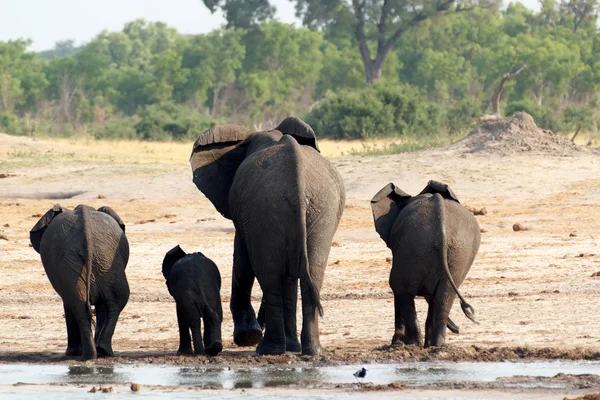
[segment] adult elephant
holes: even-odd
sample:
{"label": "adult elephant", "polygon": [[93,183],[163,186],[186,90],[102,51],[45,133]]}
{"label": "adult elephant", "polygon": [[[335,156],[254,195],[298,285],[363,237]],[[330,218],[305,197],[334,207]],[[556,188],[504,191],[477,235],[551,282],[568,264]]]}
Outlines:
{"label": "adult elephant", "polygon": [[[63,301],[68,337],[67,356],[80,356],[84,360],[94,359],[98,356],[113,356],[112,339],[119,315],[127,303],[130,293],[125,271],[129,256],[129,247],[125,232],[125,225],[116,212],[109,207],[102,207],[97,210],[81,204],[71,211],[57,205],[48,210],[30,231],[30,238],[32,246],[40,255],[46,273],[52,285]],[[92,338],[92,321],[91,305],[95,305],[97,324],[94,338]]]}
{"label": "adult elephant", "polygon": [[426,323],[425,338],[425,346],[440,346],[444,344],[446,327],[459,329],[449,320],[449,314],[454,300],[458,294],[462,310],[468,318],[474,321],[474,310],[461,295],[458,288],[466,276],[476,256],[480,243],[480,229],[473,215],[462,206],[453,191],[445,184],[431,180],[424,190],[417,196],[410,196],[392,183],[385,186],[371,199],[371,204],[376,230],[393,253],[393,261],[389,281],[394,294],[395,318],[395,333],[391,343],[422,344],[422,336],[418,325],[414,299],[416,295],[425,297],[429,305]]}
{"label": "adult elephant", "polygon": [[[194,182],[224,217],[232,220],[236,229],[234,244],[234,259],[230,308],[234,319],[234,342],[240,346],[258,345],[256,351],[260,354],[281,354],[287,351],[300,351],[311,356],[320,352],[318,321],[317,312],[323,314],[319,296],[332,240],[344,208],[345,194],[343,182],[335,167],[320,154],[315,134],[310,126],[298,118],[286,118],[275,130],[254,133],[241,126],[231,125],[216,126],[203,133],[195,143],[190,160]],[[265,311],[265,330],[264,337],[250,301],[251,292],[255,276],[261,286]],[[296,331],[296,311],[298,280],[301,288],[303,321],[300,346]]]}

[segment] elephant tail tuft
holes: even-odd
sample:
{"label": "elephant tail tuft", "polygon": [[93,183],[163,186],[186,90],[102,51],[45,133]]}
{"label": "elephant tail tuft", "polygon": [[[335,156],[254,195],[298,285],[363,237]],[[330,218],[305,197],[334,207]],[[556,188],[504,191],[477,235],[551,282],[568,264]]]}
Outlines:
{"label": "elephant tail tuft", "polygon": [[444,199],[438,192],[433,196],[438,206],[438,213],[440,224],[441,239],[440,252],[441,250],[442,264],[443,268],[450,283],[460,300],[461,308],[466,317],[475,323],[479,324],[475,319],[475,311],[473,307],[466,302],[455,283],[450,271],[448,263],[448,248],[446,240],[445,221],[445,210]]}
{"label": "elephant tail tuft", "polygon": [[89,215],[89,211],[87,206],[81,207],[82,222],[84,234],[86,258],[85,262],[86,272],[86,282],[85,280],[86,288],[86,308],[88,316],[88,320],[92,325],[95,330],[96,325],[92,315],[91,304],[91,286],[92,272],[93,260],[92,241],[90,229],[92,222]]}

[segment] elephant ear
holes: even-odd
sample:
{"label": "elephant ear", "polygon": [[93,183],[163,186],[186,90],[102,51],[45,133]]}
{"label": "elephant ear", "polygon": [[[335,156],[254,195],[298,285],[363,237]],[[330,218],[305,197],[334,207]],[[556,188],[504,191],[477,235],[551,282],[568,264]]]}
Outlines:
{"label": "elephant ear", "polygon": [[288,117],[278,125],[280,126],[274,129],[279,131],[283,134],[287,134],[293,136],[299,144],[309,146],[315,148],[319,153],[320,151],[317,142],[316,135],[312,128],[304,121],[296,117]]}
{"label": "elephant ear", "polygon": [[30,241],[33,247],[36,252],[40,253],[40,246],[43,234],[53,219],[59,214],[63,212],[62,208],[58,203],[45,213],[31,230],[30,233]]}
{"label": "elephant ear", "polygon": [[391,248],[391,240],[390,236],[392,227],[398,215],[405,205],[411,196],[403,191],[392,183],[389,183],[378,192],[371,200],[371,206],[376,230],[389,248]]}
{"label": "elephant ear", "polygon": [[162,269],[163,275],[167,281],[172,268],[176,262],[187,255],[181,248],[178,244],[177,246],[167,252],[163,260]]}
{"label": "elephant ear", "polygon": [[237,169],[246,156],[246,148],[245,141],[253,133],[242,126],[234,125],[222,125],[213,127],[201,134],[194,144],[190,162],[193,173],[193,181],[198,188],[213,204],[218,211],[226,218],[231,219],[229,208],[229,193]]}
{"label": "elephant ear", "polygon": [[432,194],[439,193],[443,198],[454,201],[460,204],[460,202],[457,197],[453,191],[448,185],[438,181],[430,180],[427,185],[419,195],[428,193]]}
{"label": "elephant ear", "polygon": [[113,218],[119,225],[124,233],[125,231],[125,225],[123,221],[119,216],[111,207],[107,206],[103,206],[103,207],[98,208],[97,212],[101,212],[107,214]]}

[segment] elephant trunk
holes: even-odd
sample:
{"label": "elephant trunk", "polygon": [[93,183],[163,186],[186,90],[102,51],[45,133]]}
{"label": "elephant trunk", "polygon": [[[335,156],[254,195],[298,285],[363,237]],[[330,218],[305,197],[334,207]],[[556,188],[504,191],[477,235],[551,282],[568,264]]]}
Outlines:
{"label": "elephant trunk", "polygon": [[438,212],[440,224],[441,240],[442,266],[452,287],[456,293],[460,300],[462,310],[466,317],[475,323],[479,324],[475,318],[475,311],[473,307],[467,303],[459,291],[450,272],[448,262],[448,251],[446,239],[445,224],[445,213],[444,198],[439,193],[435,193],[433,196],[438,207]]}
{"label": "elephant trunk", "polygon": [[92,241],[90,229],[91,223],[88,207],[84,206],[81,209],[82,222],[84,233],[84,239],[85,243],[84,246],[86,254],[85,266],[86,268],[86,307],[88,315],[88,320],[95,329],[95,322],[92,317],[91,302],[91,280],[93,261]]}

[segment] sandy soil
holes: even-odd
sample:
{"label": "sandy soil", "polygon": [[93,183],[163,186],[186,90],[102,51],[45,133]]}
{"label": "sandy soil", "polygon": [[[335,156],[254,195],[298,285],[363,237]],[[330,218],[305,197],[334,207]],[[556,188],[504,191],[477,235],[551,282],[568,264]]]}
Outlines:
{"label": "sandy soil", "polygon": [[[371,158],[361,157],[332,158],[346,184],[347,202],[341,224],[334,240],[322,294],[325,316],[321,322],[321,341],[327,352],[311,362],[359,362],[405,358],[430,359],[600,358],[600,277],[591,277],[600,270],[600,155],[592,151],[573,151],[554,156],[546,152],[527,151],[507,155],[482,152],[471,153],[452,146],[423,152]],[[188,252],[201,251],[218,263],[223,278],[222,299],[225,311],[223,330],[224,353],[215,359],[198,358],[193,362],[287,363],[304,360],[298,356],[256,357],[250,348],[238,349],[232,344],[232,318],[228,311],[234,230],[231,222],[221,217],[192,183],[187,151],[174,145],[120,145],[112,153],[108,144],[44,141],[0,135],[0,174],[8,175],[0,180],[0,362],[23,361],[58,361],[67,344],[61,301],[48,282],[38,255],[29,245],[29,231],[43,213],[56,202],[69,209],[81,203],[96,207],[110,204],[126,222],[131,255],[127,271],[132,296],[119,321],[112,345],[124,362],[131,358],[141,361],[173,363],[192,362],[193,358],[173,356],[178,344],[175,308],[160,271],[164,253],[178,243]],[[468,321],[456,305],[451,316],[461,329],[460,335],[448,334],[448,348],[426,351],[413,348],[388,348],[393,332],[393,299],[388,283],[391,254],[375,231],[368,200],[383,186],[392,181],[409,193],[417,194],[431,178],[449,183],[464,204],[487,209],[487,215],[477,217],[483,232],[479,255],[460,290],[476,310],[479,326]],[[420,321],[424,323],[425,301],[417,300]],[[512,225],[520,222],[527,230],[514,232]],[[254,299],[258,304],[261,292],[256,284]],[[77,193],[73,198],[60,198]]]}

